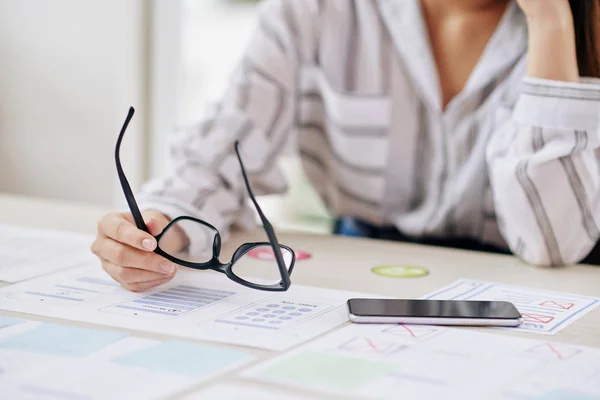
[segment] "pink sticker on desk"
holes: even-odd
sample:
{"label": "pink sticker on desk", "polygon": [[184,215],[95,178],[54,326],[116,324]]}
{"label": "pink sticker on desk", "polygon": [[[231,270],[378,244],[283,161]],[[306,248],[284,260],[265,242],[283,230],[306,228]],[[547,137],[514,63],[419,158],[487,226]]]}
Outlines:
{"label": "pink sticker on desk", "polygon": [[[256,259],[267,260],[274,260],[275,258],[273,253],[273,249],[269,247],[265,247],[261,246],[253,249],[248,252],[248,256]],[[294,250],[296,257],[296,261],[299,261],[311,258],[311,254],[303,251]]]}

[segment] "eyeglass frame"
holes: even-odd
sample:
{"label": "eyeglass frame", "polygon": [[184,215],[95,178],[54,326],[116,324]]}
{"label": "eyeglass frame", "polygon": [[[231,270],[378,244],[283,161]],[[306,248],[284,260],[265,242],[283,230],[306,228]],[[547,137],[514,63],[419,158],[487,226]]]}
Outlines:
{"label": "eyeglass frame", "polygon": [[[158,235],[154,236],[157,242],[154,252],[170,261],[188,268],[199,270],[211,270],[225,274],[228,278],[237,283],[253,289],[267,291],[287,291],[291,285],[290,277],[295,263],[295,252],[288,246],[279,244],[273,227],[264,214],[256,199],[251,187],[248,176],[241,157],[239,147],[239,141],[235,140],[234,146],[246,189],[262,223],[269,242],[251,242],[240,245],[233,254],[231,260],[227,263],[222,263],[219,258],[221,250],[221,236],[217,228],[205,221],[189,216],[179,216],[169,222]],[[213,242],[213,254],[210,261],[199,263],[183,260],[173,256],[160,248],[160,239],[174,224],[186,220],[192,221],[210,228],[215,234]],[[246,281],[235,274],[232,269],[236,262],[254,248],[268,246],[272,248],[279,271],[281,279],[277,284],[262,285]],[[134,108],[130,107],[129,111],[119,134],[115,148],[115,159],[118,176],[127,202],[137,228],[150,234],[134,196],[130,185],[123,170],[120,159],[120,147],[126,130],[135,112]],[[291,255],[289,270],[283,259],[280,248],[287,250]]]}

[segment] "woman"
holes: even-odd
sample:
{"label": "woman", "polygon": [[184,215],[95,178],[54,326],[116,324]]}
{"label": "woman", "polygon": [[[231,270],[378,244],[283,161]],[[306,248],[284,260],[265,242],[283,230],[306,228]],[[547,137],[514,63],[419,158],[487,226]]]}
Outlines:
{"label": "woman", "polygon": [[[483,247],[510,251],[531,264],[550,266],[578,263],[591,251],[599,236],[600,208],[600,177],[597,158],[600,112],[600,81],[582,77],[599,77],[599,0],[320,0],[265,0],[261,7],[258,27],[219,107],[204,123],[178,137],[172,148],[174,171],[146,185],[139,198],[151,233],[157,235],[171,218],[186,214],[211,222],[224,234],[233,223],[241,224],[254,218],[244,206],[245,194],[232,143],[241,139],[244,160],[252,176],[253,186],[266,193],[283,192],[287,187],[275,162],[290,134],[295,133],[307,176],[335,215],[357,218],[377,238],[392,227],[401,237],[434,242],[478,243]],[[173,279],[177,267],[153,252],[157,240],[133,226],[129,214],[109,214],[99,222],[99,234],[92,248],[107,272],[131,291],[145,290]],[[181,229],[178,240],[185,241],[193,251],[200,251],[207,243]]]}

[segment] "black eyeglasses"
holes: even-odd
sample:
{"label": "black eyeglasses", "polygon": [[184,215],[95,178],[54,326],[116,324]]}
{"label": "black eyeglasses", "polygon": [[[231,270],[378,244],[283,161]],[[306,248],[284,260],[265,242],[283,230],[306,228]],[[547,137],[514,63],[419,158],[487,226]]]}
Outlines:
{"label": "black eyeglasses", "polygon": [[[242,285],[255,289],[267,291],[286,291],[291,285],[290,277],[295,263],[295,252],[287,246],[279,244],[272,226],[263,213],[252,191],[246,171],[243,164],[239,149],[239,142],[235,141],[235,149],[247,191],[261,220],[269,242],[243,243],[234,253],[230,262],[223,264],[219,259],[221,248],[221,236],[217,229],[212,225],[204,221],[188,216],[181,216],[174,219],[156,236],[157,246],[154,252],[171,261],[185,267],[201,270],[212,270],[223,273],[230,279]],[[120,160],[120,148],[123,137],[135,110],[131,106],[118,138],[115,150],[115,157],[117,170],[124,194],[137,227],[142,230],[149,233],[130,186],[124,174]],[[274,254],[274,263],[264,262],[258,263],[252,262],[251,256],[254,252],[261,253],[265,248]],[[194,236],[194,241],[203,243],[198,250],[190,248],[189,242],[182,243],[181,238]],[[260,276],[255,278],[252,274]]]}

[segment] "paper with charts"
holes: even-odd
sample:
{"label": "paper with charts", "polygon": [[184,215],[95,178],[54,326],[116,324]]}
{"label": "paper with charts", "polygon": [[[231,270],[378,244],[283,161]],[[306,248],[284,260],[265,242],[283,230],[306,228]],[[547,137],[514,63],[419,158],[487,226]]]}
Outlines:
{"label": "paper with charts", "polygon": [[160,399],[186,391],[201,382],[212,378],[221,373],[228,373],[254,359],[250,354],[240,351],[176,340],[160,341],[133,337],[121,332],[91,329],[44,323],[0,316],[0,391],[2,399],[26,399],[47,400],[66,399],[70,400],[97,399]]}
{"label": "paper with charts", "polygon": [[430,299],[451,300],[492,300],[507,301],[513,303],[523,316],[523,323],[518,327],[497,329],[515,329],[553,335],[557,333],[592,310],[600,304],[600,299],[591,297],[573,294],[556,292],[502,284],[470,280],[459,280],[423,298]]}
{"label": "paper with charts", "polygon": [[93,236],[75,234],[61,231],[29,228],[4,224],[0,224],[0,281],[11,282],[17,282],[71,267],[81,265],[95,258],[89,249],[93,240]]}
{"label": "paper with charts", "polygon": [[466,400],[497,399],[513,400],[600,399],[600,349],[580,347],[537,340],[517,338],[462,329],[431,326],[377,325],[352,324],[283,355],[255,366],[241,374],[244,378],[355,398],[374,399],[457,399]]}
{"label": "paper with charts", "polygon": [[270,292],[253,290],[237,284],[218,273],[181,269],[174,280],[149,292],[135,293],[124,289],[103,272],[99,266],[89,266],[70,270],[13,285],[0,289],[0,309],[152,332],[184,337],[209,340],[274,350],[284,350],[336,327],[348,320],[346,300],[351,297],[365,297],[365,294],[339,291],[294,285],[286,292]]}

